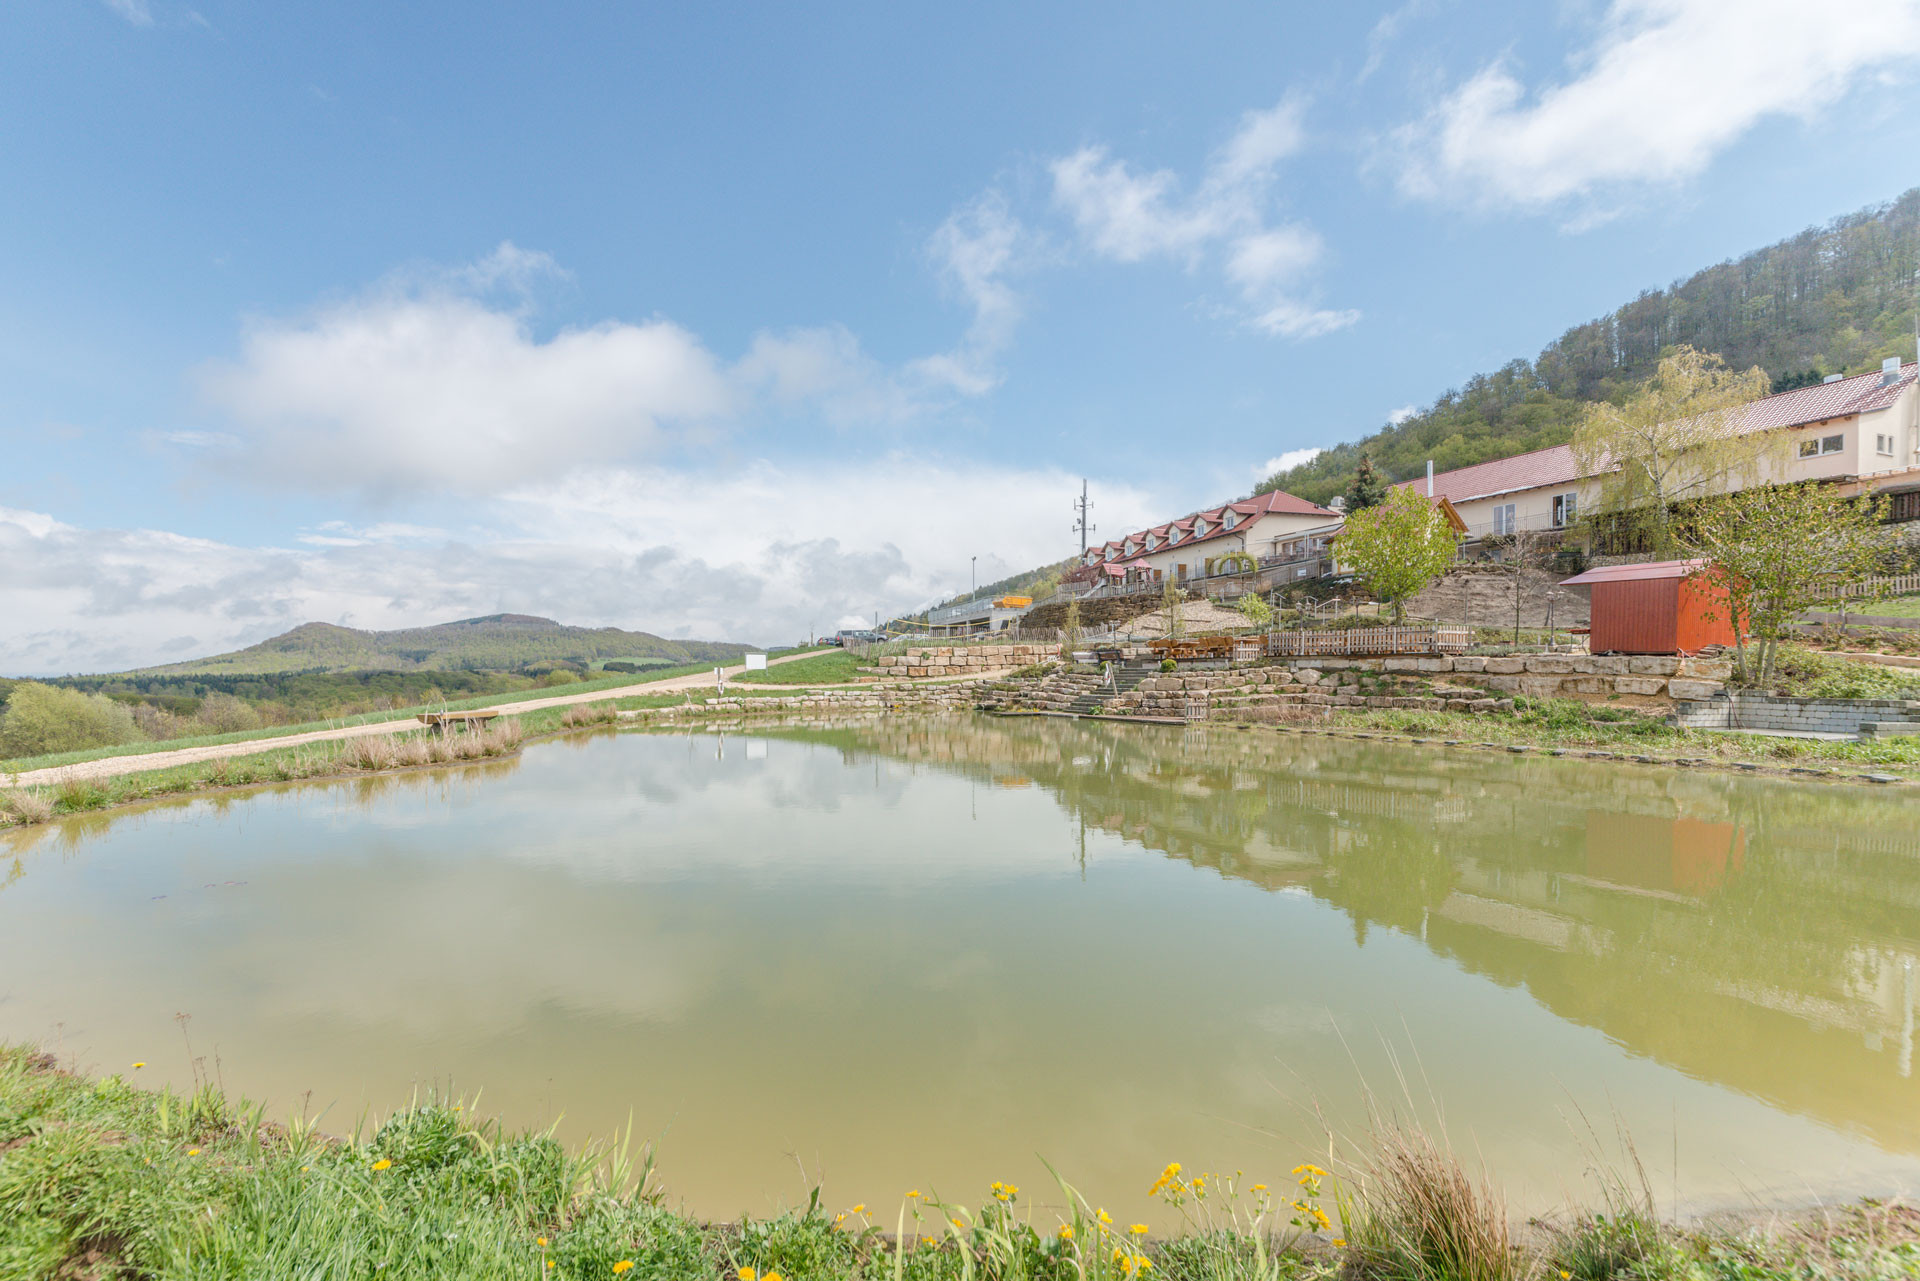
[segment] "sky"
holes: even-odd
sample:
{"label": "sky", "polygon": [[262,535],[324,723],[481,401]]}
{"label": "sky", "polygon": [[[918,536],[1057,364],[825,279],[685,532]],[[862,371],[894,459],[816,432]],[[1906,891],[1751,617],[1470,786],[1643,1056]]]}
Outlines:
{"label": "sky", "polygon": [[924,604],[1079,551],[1072,502],[1087,481],[1098,540],[1244,495],[1276,467],[1368,432],[1649,289],[1920,183],[1920,0],[1561,0],[1557,3],[788,5],[338,3],[296,6],[201,0],[10,0],[0,23],[0,673],[110,671],[237,648],[311,620],[382,629],[509,611],[672,636],[779,644]]}

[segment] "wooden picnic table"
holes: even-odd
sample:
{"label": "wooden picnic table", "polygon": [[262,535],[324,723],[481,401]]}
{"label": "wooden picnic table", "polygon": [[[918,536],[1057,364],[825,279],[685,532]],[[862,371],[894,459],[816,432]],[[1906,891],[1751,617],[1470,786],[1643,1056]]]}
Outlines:
{"label": "wooden picnic table", "polygon": [[416,719],[430,728],[438,729],[443,733],[451,733],[455,727],[469,730],[478,727],[482,727],[501,714],[496,708],[470,711],[429,712],[417,714]]}

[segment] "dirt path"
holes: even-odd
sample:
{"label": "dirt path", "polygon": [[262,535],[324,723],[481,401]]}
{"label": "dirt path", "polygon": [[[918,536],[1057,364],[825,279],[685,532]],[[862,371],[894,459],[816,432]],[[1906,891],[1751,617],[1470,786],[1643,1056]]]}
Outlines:
{"label": "dirt path", "polygon": [[[302,744],[420,730],[419,721],[409,717],[391,721],[253,739],[240,742],[125,755],[24,772],[17,777],[20,785],[48,784],[158,770],[224,758],[245,756]],[[716,679],[711,671],[657,681],[571,694],[560,694],[495,705],[492,709],[505,715],[618,698],[714,688]],[[769,658],[769,667],[813,656],[812,652]],[[753,685],[748,687],[757,690],[806,689],[810,686]],[[743,665],[723,669],[726,677],[734,677],[746,671]]]}

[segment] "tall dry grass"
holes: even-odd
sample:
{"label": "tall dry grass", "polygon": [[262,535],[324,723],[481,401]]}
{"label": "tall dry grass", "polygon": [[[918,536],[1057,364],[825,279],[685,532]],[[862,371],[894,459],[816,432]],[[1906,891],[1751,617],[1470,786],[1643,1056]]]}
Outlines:
{"label": "tall dry grass", "polygon": [[0,794],[0,811],[21,824],[36,824],[48,822],[54,816],[55,800],[43,790],[28,788],[18,788]]}
{"label": "tall dry grass", "polygon": [[348,740],[339,759],[348,767],[371,771],[490,758],[511,754],[520,746],[524,734],[517,721],[498,721],[482,730],[469,730],[450,734],[431,732],[403,735],[371,735]]}
{"label": "tall dry grass", "polygon": [[619,718],[619,710],[610,701],[590,704],[577,704],[568,708],[562,717],[562,725],[569,728],[580,728],[615,723]]}
{"label": "tall dry grass", "polygon": [[1348,1245],[1344,1272],[1348,1277],[1384,1281],[1526,1281],[1541,1274],[1543,1263],[1514,1243],[1504,1199],[1488,1184],[1471,1176],[1453,1155],[1422,1129],[1397,1126],[1379,1128],[1370,1138],[1369,1154],[1356,1165],[1357,1178],[1340,1203]]}

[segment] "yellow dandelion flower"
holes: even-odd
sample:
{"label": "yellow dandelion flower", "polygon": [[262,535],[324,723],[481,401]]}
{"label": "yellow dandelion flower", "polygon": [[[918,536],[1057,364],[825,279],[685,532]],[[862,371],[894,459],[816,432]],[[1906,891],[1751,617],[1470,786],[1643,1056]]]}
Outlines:
{"label": "yellow dandelion flower", "polygon": [[907,1198],[920,1198],[922,1194],[918,1189],[912,1189],[907,1194]]}
{"label": "yellow dandelion flower", "polygon": [[1135,1235],[1143,1235],[1147,1234],[1149,1230],[1148,1225],[1137,1223],[1130,1226],[1130,1232]]}
{"label": "yellow dandelion flower", "polygon": [[1143,1255],[1134,1257],[1134,1264],[1139,1270],[1144,1271],[1151,1270],[1154,1265],[1150,1259]]}
{"label": "yellow dandelion flower", "polygon": [[1330,1244],[1337,1248],[1345,1248],[1347,1244],[1345,1238],[1335,1237]]}
{"label": "yellow dandelion flower", "polygon": [[958,1230],[964,1230],[964,1222],[959,1217],[949,1219],[953,1227]]}
{"label": "yellow dandelion flower", "polygon": [[1063,1240],[1070,1240],[1074,1239],[1075,1233],[1074,1228],[1068,1224],[1062,1224],[1059,1228],[1059,1237]]}
{"label": "yellow dandelion flower", "polygon": [[845,1213],[840,1213],[835,1215],[833,1222],[837,1225],[843,1222],[847,1216]]}
{"label": "yellow dandelion flower", "polygon": [[311,1167],[309,1166],[301,1166],[301,1172],[309,1172]]}
{"label": "yellow dandelion flower", "polygon": [[1120,1264],[1127,1254],[1121,1247],[1115,1246],[1112,1252],[1112,1261],[1116,1264]]}
{"label": "yellow dandelion flower", "polygon": [[1268,1185],[1261,1183],[1257,1183],[1252,1186],[1252,1191],[1259,1193],[1265,1193],[1268,1189]]}
{"label": "yellow dandelion flower", "polygon": [[771,1271],[765,1274],[763,1281],[783,1281],[780,1273]]}
{"label": "yellow dandelion flower", "polygon": [[615,1263],[612,1267],[612,1271],[616,1274],[620,1274],[632,1269],[634,1265],[633,1261],[629,1259],[624,1259]]}
{"label": "yellow dandelion flower", "polygon": [[1561,1270],[1559,1274],[1563,1281],[1571,1281],[1571,1272],[1567,1270]]}
{"label": "yellow dandelion flower", "polygon": [[548,1259],[545,1264],[546,1268],[551,1269],[556,1268],[556,1263],[553,1259]]}
{"label": "yellow dandelion flower", "polygon": [[383,1171],[392,1167],[392,1160],[383,1158],[373,1163],[371,1168],[375,1171]]}
{"label": "yellow dandelion flower", "polygon": [[134,1061],[131,1065],[132,1068],[136,1070],[144,1068],[146,1065],[146,1061]]}
{"label": "yellow dandelion flower", "polygon": [[736,1274],[738,1281],[756,1281],[756,1273],[755,1269],[749,1266],[743,1266],[738,1269]]}
{"label": "yellow dandelion flower", "polygon": [[186,1155],[190,1156],[197,1156],[201,1154],[201,1149],[197,1147],[188,1148]]}
{"label": "yellow dandelion flower", "polygon": [[548,1240],[545,1236],[536,1237],[536,1243],[539,1247],[544,1248],[548,1245]]}
{"label": "yellow dandelion flower", "polygon": [[852,1212],[858,1214],[862,1214],[866,1213],[867,1208],[863,1203],[852,1206]]}
{"label": "yellow dandelion flower", "polygon": [[1110,1215],[1103,1208],[1098,1210],[1096,1216],[1100,1224],[1107,1226],[1111,1226],[1113,1221]]}
{"label": "yellow dandelion flower", "polygon": [[1290,1172],[1295,1175],[1308,1174],[1318,1177],[1328,1177],[1328,1171],[1310,1163],[1304,1163],[1293,1168]]}

